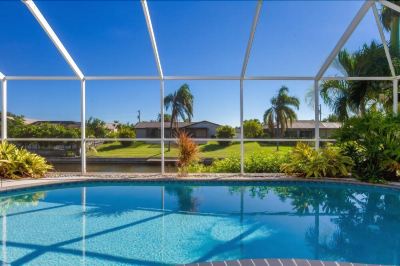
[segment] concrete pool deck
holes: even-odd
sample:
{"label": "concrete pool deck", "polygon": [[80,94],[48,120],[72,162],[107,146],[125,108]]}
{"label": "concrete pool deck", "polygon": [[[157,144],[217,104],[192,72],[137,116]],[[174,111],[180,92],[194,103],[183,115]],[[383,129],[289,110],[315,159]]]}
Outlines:
{"label": "concrete pool deck", "polygon": [[163,175],[159,174],[105,173],[89,173],[82,175],[75,173],[49,173],[46,177],[38,179],[27,178],[14,180],[8,179],[1,179],[0,186],[0,192],[8,191],[26,188],[67,183],[96,182],[108,181],[155,182],[222,182],[226,181],[237,182],[295,182],[318,182],[337,183],[385,187],[400,189],[400,182],[388,182],[384,184],[373,184],[359,181],[353,178],[327,178],[321,179],[307,178],[309,179],[283,175],[285,174],[248,174],[241,176],[237,174],[191,174],[185,177],[180,177],[175,174],[167,174]]}

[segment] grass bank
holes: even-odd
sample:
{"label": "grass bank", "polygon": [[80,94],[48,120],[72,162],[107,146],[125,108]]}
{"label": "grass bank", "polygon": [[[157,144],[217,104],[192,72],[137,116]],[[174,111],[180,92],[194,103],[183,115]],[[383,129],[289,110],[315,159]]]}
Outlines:
{"label": "grass bank", "polygon": [[[153,144],[141,142],[137,142],[127,147],[123,146],[118,142],[113,142],[100,145],[96,147],[96,151],[92,150],[88,152],[88,157],[129,158],[157,158],[161,157],[161,144]],[[234,143],[228,146],[224,146],[220,145],[216,142],[207,142],[209,143],[199,145],[200,153],[200,158],[225,158],[234,155],[240,155],[240,143]],[[244,144],[245,152],[245,156],[256,152],[266,152],[277,153],[275,144],[269,143],[249,142]],[[166,142],[165,153],[166,158],[173,158],[178,156],[178,150],[175,144],[171,144],[171,149],[169,152],[167,144]],[[289,146],[279,146],[279,153],[286,153],[293,148]]]}

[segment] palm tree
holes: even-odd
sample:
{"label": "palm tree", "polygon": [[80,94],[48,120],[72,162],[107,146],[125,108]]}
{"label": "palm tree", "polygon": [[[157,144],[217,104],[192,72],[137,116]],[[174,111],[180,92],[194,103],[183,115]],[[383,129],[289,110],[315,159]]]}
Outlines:
{"label": "palm tree", "polygon": [[[164,104],[167,111],[170,107],[171,109],[170,132],[170,138],[172,138],[174,125],[176,130],[178,129],[178,121],[179,117],[184,121],[192,122],[190,121],[193,116],[193,100],[194,98],[192,94],[188,85],[184,84],[176,91],[168,95],[164,99]],[[168,152],[170,149],[170,141],[168,147]]]}
{"label": "palm tree", "polygon": [[[170,122],[171,120],[171,115],[169,114],[164,114],[164,122]],[[157,122],[161,122],[161,113],[159,113],[157,117]]]}
{"label": "palm tree", "polygon": [[[387,107],[389,102],[382,101],[381,93],[388,93],[388,85],[383,82],[371,81],[365,81],[327,80],[322,82],[320,94],[325,104],[329,106],[333,113],[338,117],[340,121],[344,121],[353,114],[363,115],[368,107],[381,104]],[[335,62],[335,67],[341,71],[344,76],[385,76],[390,75],[388,64],[385,56],[383,47],[372,41],[370,45],[365,45],[359,50],[351,54],[346,49],[339,52],[337,60]],[[390,99],[386,97],[385,99]]]}
{"label": "palm tree", "polygon": [[[385,6],[382,6],[382,10],[380,18],[382,22],[383,26],[385,30],[390,32],[390,41],[391,45],[392,55],[398,57],[400,56],[400,29],[399,24],[400,22],[399,17],[400,19],[400,14],[392,9]],[[388,1],[398,5],[400,5],[400,1]]]}
{"label": "palm tree", "polygon": [[[285,86],[282,86],[279,91],[277,96],[273,97],[271,100],[271,107],[265,111],[263,119],[266,126],[267,124],[269,128],[273,138],[275,135],[275,125],[276,125],[278,137],[282,137],[288,127],[289,122],[291,126],[293,121],[297,119],[296,112],[291,107],[295,107],[298,111],[300,103],[299,99],[293,96],[289,96],[288,93],[289,89]],[[279,147],[277,144],[277,150]]]}

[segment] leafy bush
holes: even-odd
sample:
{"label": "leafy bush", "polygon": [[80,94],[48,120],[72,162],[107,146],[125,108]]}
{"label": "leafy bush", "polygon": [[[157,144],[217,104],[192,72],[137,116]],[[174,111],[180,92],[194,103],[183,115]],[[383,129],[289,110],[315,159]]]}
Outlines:
{"label": "leafy bush", "polygon": [[261,152],[256,153],[252,153],[249,157],[245,158],[244,166],[245,168],[245,172],[252,173],[276,173],[280,172],[280,167],[282,164],[287,162],[287,154],[277,153]]}
{"label": "leafy bush", "polygon": [[[125,125],[118,127],[118,131],[117,134],[116,134],[118,138],[135,138],[136,136],[135,130],[130,127]],[[135,143],[133,142],[135,141],[120,141],[120,144],[125,147],[130,146]]]}
{"label": "leafy bush", "polygon": [[243,123],[244,138],[257,138],[263,136],[264,133],[262,124],[261,123],[258,119],[253,119],[249,120],[245,120]]}
{"label": "leafy bush", "polygon": [[99,138],[105,138],[108,134],[110,130],[107,127],[105,122],[97,118],[90,117],[89,120],[86,121],[86,134],[88,137]]}
{"label": "leafy bush", "polygon": [[340,177],[349,175],[349,174],[354,163],[351,158],[342,154],[340,149],[329,144],[325,147],[318,150],[315,150],[307,144],[302,143],[298,143],[294,149],[289,154],[289,162],[285,163],[281,165],[281,171],[282,171],[288,174],[296,174],[301,176],[318,178],[323,177]]}
{"label": "leafy bush", "polygon": [[398,171],[400,171],[400,116],[393,116],[390,114],[385,114],[374,112],[368,112],[362,117],[354,117],[345,122],[341,129],[337,131],[336,136],[344,154],[354,159],[355,163],[353,170],[353,175],[362,180],[373,182],[381,182],[385,180],[391,180],[398,179]]}
{"label": "leafy bush", "polygon": [[0,144],[0,162],[1,160],[0,176],[7,178],[15,179],[24,177],[39,178],[44,176],[48,171],[52,169],[52,166],[48,164],[44,158],[36,154],[28,152],[27,150],[18,147],[13,144],[11,144],[4,142]]}
{"label": "leafy bush", "polygon": [[[232,127],[228,125],[224,125],[217,128],[216,133],[216,137],[219,138],[232,139],[235,135],[235,129]],[[219,141],[218,143],[222,146],[227,146],[231,144],[233,142],[223,141]]]}
{"label": "leafy bush", "polygon": [[[287,155],[278,153],[256,152],[245,158],[244,164],[245,172],[248,173],[273,173],[280,172],[280,168],[281,164],[287,162]],[[240,173],[240,156],[232,156],[227,158],[214,161],[211,166],[192,166],[189,168],[190,172],[201,172],[224,173]]]}
{"label": "leafy bush", "polygon": [[238,156],[232,156],[227,158],[214,161],[210,167],[209,172],[218,173],[239,173],[240,171],[240,157]]}
{"label": "leafy bush", "polygon": [[189,136],[185,131],[182,131],[178,133],[178,139],[177,143],[178,145],[178,170],[180,175],[185,175],[189,172],[188,171],[189,166],[194,164],[197,163],[198,159],[198,155],[199,151],[198,146]]}

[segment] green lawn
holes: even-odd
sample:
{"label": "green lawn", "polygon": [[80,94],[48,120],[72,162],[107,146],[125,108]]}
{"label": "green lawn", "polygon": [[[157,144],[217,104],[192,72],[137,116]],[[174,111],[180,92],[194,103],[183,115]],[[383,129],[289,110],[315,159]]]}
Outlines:
{"label": "green lawn", "polygon": [[[87,156],[94,157],[126,158],[157,158],[161,157],[161,144],[151,144],[139,142],[127,147],[122,146],[117,142],[112,143],[103,144],[96,147],[97,152],[95,151],[89,151]],[[216,142],[209,142],[206,144],[199,145],[201,158],[224,158],[233,155],[240,155],[240,143],[235,143],[225,147],[220,145]],[[245,156],[259,151],[276,152],[276,148],[275,144],[269,143],[250,142],[245,144]],[[170,158],[177,157],[178,151],[175,144],[171,144],[171,150],[168,152],[168,145],[166,142],[165,151],[165,156]],[[288,146],[279,146],[279,152],[286,152],[292,148]]]}

